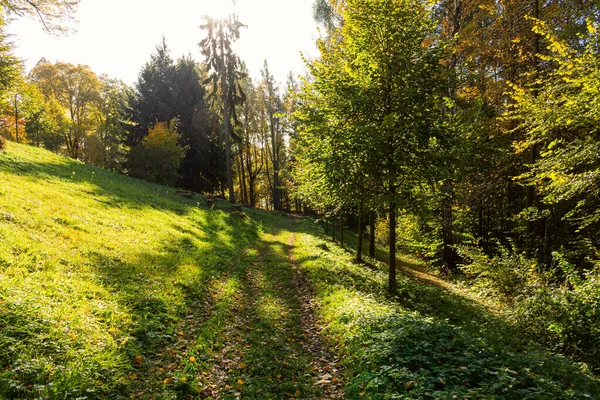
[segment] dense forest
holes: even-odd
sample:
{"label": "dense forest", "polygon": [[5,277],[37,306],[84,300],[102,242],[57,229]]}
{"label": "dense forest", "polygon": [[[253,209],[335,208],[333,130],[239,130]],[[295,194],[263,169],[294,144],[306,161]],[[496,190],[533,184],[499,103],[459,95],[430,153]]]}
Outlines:
{"label": "dense forest", "polygon": [[225,19],[199,18],[198,53],[204,61],[198,64],[191,56],[173,57],[166,37],[147,58],[133,86],[94,72],[87,66],[41,59],[30,72],[13,54],[12,39],[3,32],[6,20],[18,16],[38,18],[50,33],[65,29],[63,16],[76,10],[79,0],[0,0],[0,148],[6,140],[39,147],[102,169],[255,208],[311,214],[321,229],[344,247],[351,239],[357,262],[387,261],[387,296],[402,298],[404,291],[398,284],[399,256],[407,253],[427,263],[427,269],[475,294],[534,341],[600,371],[600,85],[600,4],[594,0],[314,0],[314,23],[320,26],[319,57],[304,59],[309,73],[277,83],[265,59],[260,79],[253,79],[231,45],[244,34],[244,24],[235,14]]}

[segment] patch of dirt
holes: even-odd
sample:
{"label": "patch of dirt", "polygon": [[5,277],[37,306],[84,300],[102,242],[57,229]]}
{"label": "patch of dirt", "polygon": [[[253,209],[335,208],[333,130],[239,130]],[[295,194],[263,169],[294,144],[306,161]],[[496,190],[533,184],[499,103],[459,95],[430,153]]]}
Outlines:
{"label": "patch of dirt", "polygon": [[309,280],[305,275],[294,258],[292,250],[294,244],[295,234],[291,232],[289,240],[288,260],[295,273],[294,278],[294,284],[301,307],[301,326],[305,340],[302,345],[306,352],[312,355],[311,368],[313,372],[313,378],[314,384],[323,390],[323,394],[322,399],[339,399],[344,398],[344,387],[343,370],[340,365],[340,361],[326,345],[323,339],[323,329],[315,315],[315,309],[319,308],[314,298],[314,294]]}

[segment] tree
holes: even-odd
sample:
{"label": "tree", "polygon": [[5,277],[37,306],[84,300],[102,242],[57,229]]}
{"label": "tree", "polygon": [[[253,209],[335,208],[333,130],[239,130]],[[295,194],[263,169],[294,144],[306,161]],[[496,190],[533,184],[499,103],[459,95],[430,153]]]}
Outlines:
{"label": "tree", "polygon": [[129,137],[128,143],[132,146],[142,141],[149,130],[158,121],[170,121],[177,117],[176,94],[177,89],[174,83],[176,69],[163,36],[162,44],[156,46],[156,53],[151,54],[151,59],[142,67],[135,85],[136,92],[131,104],[133,112],[132,119],[136,124]]}
{"label": "tree", "polygon": [[243,139],[240,152],[241,162],[240,174],[243,180],[247,179],[247,184],[243,185],[242,194],[242,203],[245,199],[249,205],[253,207],[257,206],[257,188],[258,180],[265,166],[265,162],[260,147],[262,140],[262,129],[261,110],[263,105],[260,100],[260,94],[250,78],[246,77],[242,83],[242,89],[246,95],[246,100],[239,108],[240,125],[243,132]]}
{"label": "tree", "polygon": [[273,210],[282,210],[280,180],[281,154],[283,143],[282,126],[279,115],[283,110],[283,105],[279,95],[277,86],[272,75],[270,74],[267,61],[265,59],[261,72],[263,80],[262,85],[264,106],[267,113],[270,135],[270,154],[273,171],[272,190]]}
{"label": "tree", "polygon": [[129,101],[132,97],[132,90],[122,81],[111,79],[106,76],[100,76],[100,82],[101,86],[99,100],[94,116],[95,120],[95,131],[86,138],[83,155],[83,159],[86,163],[90,163],[102,168],[114,171],[121,171],[126,159],[125,143],[128,131],[130,114]]}
{"label": "tree", "polygon": [[69,117],[69,127],[63,132],[68,155],[76,159],[80,157],[85,138],[91,134],[95,128],[94,116],[101,99],[101,83],[97,76],[87,65],[77,65],[61,62],[53,64],[43,59],[31,70],[30,80],[36,84],[47,99],[55,98],[66,111]]}
{"label": "tree", "polygon": [[25,100],[24,117],[26,121],[25,130],[27,136],[36,146],[45,148],[54,152],[58,152],[64,144],[64,133],[68,126],[68,119],[65,115],[64,109],[57,100],[53,97],[46,99],[35,85],[29,84],[30,90],[26,92]]}
{"label": "tree", "polygon": [[389,214],[390,248],[389,291],[396,292],[396,217],[398,208],[410,208],[415,187],[424,182],[431,167],[430,160],[439,148],[437,136],[441,134],[439,118],[439,66],[440,52],[436,43],[428,40],[433,31],[426,5],[406,0],[353,0],[347,2],[347,6],[342,14],[344,21],[342,28],[326,42],[320,42],[321,59],[309,66],[315,81],[305,89],[304,105],[300,106],[308,118],[325,126],[324,131],[305,130],[304,135],[326,144],[319,154],[313,154],[315,164],[307,174],[330,176],[337,179],[319,179],[331,190],[333,185],[337,186],[338,200],[346,200],[356,184],[380,207],[386,206]]}
{"label": "tree", "polygon": [[148,134],[140,144],[132,148],[130,156],[130,174],[135,177],[166,185],[174,185],[179,177],[178,173],[181,162],[185,156],[185,149],[179,145],[179,135],[177,132],[175,121],[167,122],[158,122],[150,130]]}
{"label": "tree", "polygon": [[326,28],[328,32],[332,32],[343,24],[343,17],[341,13],[346,2],[343,0],[314,0],[313,7],[313,17],[315,21]]}
{"label": "tree", "polygon": [[[526,133],[524,138],[514,143],[517,153],[529,151],[533,146],[541,150],[539,156],[518,179],[524,183],[535,188],[543,197],[536,214],[545,215],[547,224],[553,223],[548,229],[563,231],[565,235],[555,235],[547,238],[543,251],[547,253],[562,246],[572,247],[575,241],[580,243],[579,247],[586,250],[573,255],[579,267],[587,264],[586,258],[600,242],[598,231],[600,224],[600,203],[597,198],[600,191],[600,147],[598,143],[600,120],[600,89],[597,83],[600,79],[600,37],[598,33],[599,24],[588,19],[588,34],[580,38],[586,44],[583,51],[561,39],[542,22],[537,22],[536,31],[544,35],[549,42],[550,54],[543,59],[558,66],[533,85],[513,86],[512,96],[515,102],[510,114],[510,119],[518,124],[515,129]],[[545,259],[550,258],[550,254],[545,254]]]}
{"label": "tree", "polygon": [[18,59],[13,55],[12,50],[13,46],[4,31],[5,22],[2,13],[0,13],[0,97],[2,97],[4,92],[11,87],[14,82],[20,74],[20,67]]}
{"label": "tree", "polygon": [[0,0],[0,7],[10,14],[14,14],[20,16],[25,16],[39,19],[47,32],[54,33],[66,32],[68,29],[65,24],[74,14],[79,4],[80,0]]}
{"label": "tree", "polygon": [[232,51],[231,44],[240,37],[240,29],[244,26],[238,19],[236,15],[231,15],[228,19],[216,20],[208,16],[204,17],[206,23],[200,27],[207,32],[207,37],[200,42],[201,53],[206,57],[206,64],[211,72],[207,81],[212,83],[214,96],[219,92],[222,103],[223,134],[225,145],[227,176],[227,185],[229,193],[229,201],[235,204],[235,195],[233,183],[232,155],[230,138],[232,134],[231,123],[232,112],[235,108],[231,104],[237,96],[239,71],[241,66],[239,59]]}

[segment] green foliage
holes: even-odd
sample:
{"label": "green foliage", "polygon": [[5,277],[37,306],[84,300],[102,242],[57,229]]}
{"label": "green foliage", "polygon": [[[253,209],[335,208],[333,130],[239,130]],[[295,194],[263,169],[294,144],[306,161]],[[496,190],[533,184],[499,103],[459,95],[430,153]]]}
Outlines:
{"label": "green foliage", "polygon": [[378,264],[370,268],[355,264],[350,256],[314,234],[314,226],[306,221],[302,228],[301,245],[294,250],[314,282],[317,296],[321,303],[320,314],[327,324],[327,333],[330,341],[342,349],[344,364],[352,378],[347,385],[347,398],[402,399],[420,399],[425,398],[448,399],[465,397],[479,399],[505,398],[510,399],[544,399],[561,398],[584,399],[594,395],[600,388],[599,384],[585,369],[571,363],[563,357],[552,356],[532,343],[527,342],[524,332],[515,330],[508,321],[498,319],[488,311],[447,288],[437,288],[433,285],[405,276],[400,277],[398,298],[387,298],[385,294],[385,276],[383,266]]}
{"label": "green foliage", "polygon": [[82,157],[86,138],[92,134],[96,127],[94,116],[98,108],[101,98],[101,83],[98,77],[88,66],[59,62],[53,64],[42,58],[31,72],[29,78],[39,89],[47,101],[57,101],[68,117],[66,127],[62,132],[68,156],[78,159]]}
{"label": "green foliage", "polygon": [[26,16],[39,20],[47,32],[54,33],[65,32],[69,30],[68,25],[79,4],[80,0],[0,0],[0,11],[21,16]]}
{"label": "green foliage", "polygon": [[82,159],[84,162],[113,171],[122,171],[126,158],[125,142],[127,137],[127,129],[130,125],[129,118],[129,100],[133,96],[132,89],[122,82],[102,76],[101,81],[100,98],[97,109],[95,110],[96,128],[92,135],[86,138]]}
{"label": "green foliage", "polygon": [[130,154],[130,175],[153,182],[168,185],[173,185],[177,182],[180,164],[184,157],[186,148],[182,148],[179,144],[179,137],[174,120],[169,123],[163,122],[157,122],[154,127],[150,129],[147,137],[138,145],[131,149]]}
{"label": "green foliage", "polygon": [[600,77],[600,61],[597,50],[599,43],[598,24],[590,21],[588,27],[589,31],[584,40],[586,47],[581,52],[556,38],[543,24],[537,25],[538,32],[545,34],[550,42],[551,54],[545,57],[545,61],[557,64],[557,68],[547,75],[540,77],[535,87],[525,88],[515,87],[513,93],[516,104],[509,118],[520,123],[517,129],[527,132],[526,139],[514,145],[519,152],[534,146],[540,147],[540,157],[521,178],[525,182],[535,185],[542,195],[546,206],[565,204],[570,208],[562,217],[577,224],[578,232],[584,230],[597,232],[596,225],[600,219],[595,194],[598,190],[599,165],[597,137],[600,114],[600,93],[596,83]]}
{"label": "green foliage", "polygon": [[501,246],[497,255],[489,257],[476,248],[461,246],[458,251],[467,263],[461,268],[473,282],[472,290],[476,290],[479,294],[493,299],[504,315],[522,330],[531,339],[545,344],[554,350],[563,354],[574,355],[597,369],[600,364],[600,358],[595,350],[600,344],[600,286],[597,269],[583,275],[559,251],[553,254],[553,268],[544,270],[534,261]]}
{"label": "green foliage", "polygon": [[223,151],[216,137],[217,125],[211,118],[206,100],[206,92],[202,82],[205,73],[191,57],[182,57],[176,61],[171,58],[170,51],[164,39],[162,43],[156,47],[155,53],[151,54],[151,59],[142,68],[135,86],[135,92],[130,98],[131,115],[127,115],[134,124],[126,126],[128,131],[127,144],[132,147],[140,143],[157,121],[166,121],[177,120],[177,130],[180,135],[180,144],[187,147],[186,155],[180,166],[178,186],[197,191],[214,191],[224,180]]}
{"label": "green foliage", "polygon": [[492,257],[489,257],[483,253],[481,249],[467,246],[459,246],[458,252],[464,260],[465,264],[461,269],[468,277],[476,279],[476,286],[480,287],[489,294],[499,296],[505,301],[509,302],[529,291],[535,290],[536,286],[540,286],[536,282],[537,273],[538,269],[536,264],[527,258],[523,254],[519,254],[504,247],[500,246],[497,254]]}
{"label": "green foliage", "polygon": [[4,19],[5,15],[0,8],[0,98],[3,97],[6,90],[11,87],[15,80],[20,75],[19,60],[13,55],[12,50],[13,45],[9,40],[5,32],[5,21]]}
{"label": "green foliage", "polygon": [[6,142],[7,142],[5,138],[1,136],[0,137],[0,150],[4,150],[6,146]]}

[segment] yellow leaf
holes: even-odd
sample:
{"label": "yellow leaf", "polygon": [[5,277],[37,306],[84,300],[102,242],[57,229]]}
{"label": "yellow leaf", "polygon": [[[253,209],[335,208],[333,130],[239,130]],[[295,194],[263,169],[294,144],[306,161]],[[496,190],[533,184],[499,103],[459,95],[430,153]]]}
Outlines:
{"label": "yellow leaf", "polygon": [[194,362],[196,361],[195,357],[191,356],[193,357],[189,357],[189,361],[193,363]]}
{"label": "yellow leaf", "polygon": [[163,383],[166,385],[170,384],[171,380],[168,378],[167,378],[163,380]]}
{"label": "yellow leaf", "polygon": [[239,379],[238,379],[237,383],[240,385],[242,385],[244,383],[243,380]]}
{"label": "yellow leaf", "polygon": [[115,333],[116,332],[116,328],[115,327],[111,327],[108,331],[111,333]]}
{"label": "yellow leaf", "polygon": [[301,393],[299,389],[294,393],[295,398],[296,397],[300,397]]}
{"label": "yellow leaf", "polygon": [[247,367],[247,364],[243,362],[242,361],[239,365],[239,368],[242,369],[243,369]]}
{"label": "yellow leaf", "polygon": [[181,380],[180,381],[184,383],[187,381],[187,378],[183,377],[179,379]]}

